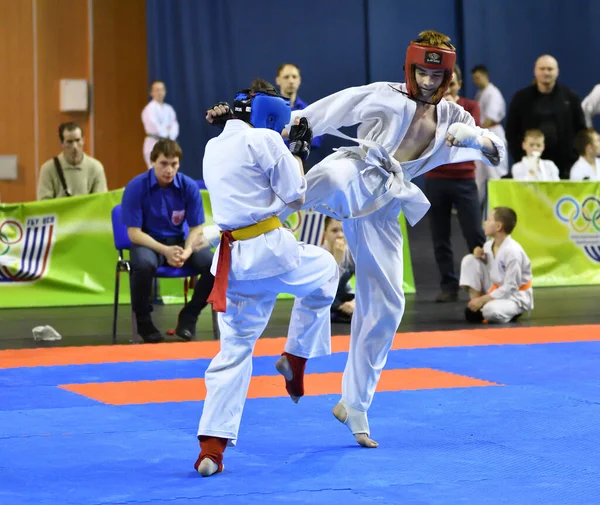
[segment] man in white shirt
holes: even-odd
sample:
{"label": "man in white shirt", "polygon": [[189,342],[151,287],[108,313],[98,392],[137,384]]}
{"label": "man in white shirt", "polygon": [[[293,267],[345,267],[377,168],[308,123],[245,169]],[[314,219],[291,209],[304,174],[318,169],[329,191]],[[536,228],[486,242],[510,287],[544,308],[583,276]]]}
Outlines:
{"label": "man in white shirt", "polygon": [[597,84],[592,90],[589,95],[585,97],[581,104],[583,111],[587,127],[592,128],[593,126],[593,116],[600,114],[600,84]]}
{"label": "man in white shirt", "polygon": [[[483,65],[478,65],[472,68],[472,76],[473,82],[479,90],[476,95],[475,99],[479,104],[481,113],[480,124],[482,128],[487,128],[492,132],[506,144],[505,132],[502,123],[506,115],[506,104],[502,94],[498,88],[490,82],[488,69]],[[495,167],[490,167],[480,162],[476,162],[476,179],[481,194],[483,190],[483,186],[487,180],[500,178],[508,173],[508,164],[506,159]]]}
{"label": "man in white shirt", "polygon": [[227,445],[235,445],[252,370],[252,354],[254,346],[267,324],[279,293],[295,294],[285,351],[275,366],[285,379],[287,392],[295,403],[304,393],[303,377],[307,359],[331,354],[330,308],[338,288],[338,267],[332,255],[322,248],[298,242],[291,231],[283,228],[278,217],[286,207],[298,209],[302,206],[307,186],[303,165],[310,152],[312,133],[305,118],[291,128],[289,150],[280,134],[290,117],[290,107],[268,82],[256,78],[251,89],[239,92],[234,102],[234,117],[228,120],[222,133],[207,143],[203,162],[205,182],[210,195],[213,218],[223,234],[213,264],[215,283],[209,301],[219,314],[220,350],[205,372],[206,398],[198,430],[201,451],[194,468],[205,477],[223,470],[223,453]]}
{"label": "man in white shirt", "polygon": [[575,147],[580,157],[571,168],[570,177],[570,181],[582,181],[586,180],[595,181],[600,181],[600,161],[598,157],[600,154],[600,136],[592,127],[581,131],[577,134],[574,141]]}
{"label": "man in white shirt", "polygon": [[470,322],[507,323],[518,318],[522,313],[533,310],[532,269],[530,260],[521,245],[510,236],[517,223],[517,216],[513,209],[506,207],[497,207],[492,210],[484,224],[484,231],[490,239],[482,247],[476,247],[472,253],[462,259],[460,285],[468,291],[470,300],[465,310],[465,318]]}
{"label": "man in white shirt", "polygon": [[179,124],[177,120],[176,114],[172,106],[164,102],[166,95],[166,87],[163,81],[155,81],[151,84],[150,93],[152,99],[144,108],[141,116],[146,135],[143,146],[143,154],[145,163],[148,168],[152,167],[150,159],[150,155],[156,142],[162,138],[168,138],[172,140],[176,140],[179,134]]}

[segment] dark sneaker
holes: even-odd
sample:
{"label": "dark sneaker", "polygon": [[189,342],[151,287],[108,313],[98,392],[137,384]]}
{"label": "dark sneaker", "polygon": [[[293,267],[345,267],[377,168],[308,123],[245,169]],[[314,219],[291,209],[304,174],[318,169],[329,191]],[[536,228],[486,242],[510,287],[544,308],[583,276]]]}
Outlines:
{"label": "dark sneaker", "polygon": [[164,338],[161,333],[154,325],[150,317],[150,316],[137,318],[137,332],[139,336],[143,339],[145,343],[157,343],[162,342]]}

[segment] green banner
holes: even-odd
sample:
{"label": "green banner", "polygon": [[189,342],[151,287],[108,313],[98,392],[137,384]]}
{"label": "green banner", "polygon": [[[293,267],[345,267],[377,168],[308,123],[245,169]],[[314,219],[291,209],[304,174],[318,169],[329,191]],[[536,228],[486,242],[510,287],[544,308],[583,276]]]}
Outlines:
{"label": "green banner", "polygon": [[517,214],[517,225],[512,235],[524,248],[532,262],[534,286],[560,286],[600,284],[600,182],[528,182],[508,180],[493,180],[488,182],[489,207],[506,206],[514,209]]}
{"label": "green banner", "polygon": [[[107,193],[20,204],[0,204],[0,307],[37,307],[93,305],[108,305],[113,303],[117,254],[114,248],[110,215],[113,207],[121,202],[123,189]],[[322,236],[324,216],[314,213],[302,212],[292,215],[286,224],[292,228],[298,238],[308,243],[319,244]],[[160,294],[165,303],[183,303],[183,285],[180,279],[160,280]],[[400,219],[404,239],[404,265],[405,277],[404,288],[407,293],[415,293],[414,281],[404,218]],[[122,274],[120,297],[122,303],[130,303],[127,274]],[[201,191],[203,199],[207,225],[212,223],[212,214],[207,191]]]}

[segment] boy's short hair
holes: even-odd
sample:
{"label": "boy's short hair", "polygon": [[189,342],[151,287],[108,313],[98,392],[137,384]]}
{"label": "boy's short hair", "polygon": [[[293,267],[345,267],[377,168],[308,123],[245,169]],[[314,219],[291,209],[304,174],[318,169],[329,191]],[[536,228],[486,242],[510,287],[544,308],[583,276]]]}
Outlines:
{"label": "boy's short hair", "polygon": [[593,143],[593,137],[597,132],[592,128],[588,128],[579,131],[575,136],[574,141],[574,146],[578,154],[581,156],[585,155],[586,146]]}
{"label": "boy's short hair", "polygon": [[474,66],[471,71],[472,74],[478,72],[479,72],[489,77],[489,73],[487,67],[484,65],[481,64]]}
{"label": "boy's short hair", "polygon": [[326,231],[329,225],[332,221],[339,221],[341,220],[328,216],[326,216],[324,222],[324,226],[323,230]]}
{"label": "boy's short hair", "polygon": [[529,129],[525,131],[525,133],[523,139],[524,140],[528,138],[532,138],[536,139],[540,138],[545,139],[545,136],[541,129]]}
{"label": "boy's short hair", "polygon": [[162,153],[166,158],[170,158],[177,157],[181,162],[182,156],[182,152],[181,148],[177,142],[173,140],[169,139],[160,139],[154,146],[150,155],[150,161],[155,162]]}
{"label": "boy's short hair", "polygon": [[516,213],[512,208],[506,207],[497,207],[493,209],[494,217],[495,221],[502,223],[504,232],[510,235],[516,226],[517,222],[517,217]]}
{"label": "boy's short hair", "polygon": [[276,89],[274,85],[264,79],[260,78],[255,78],[252,82],[250,89],[250,93],[252,94],[260,92],[263,92],[279,94]]}

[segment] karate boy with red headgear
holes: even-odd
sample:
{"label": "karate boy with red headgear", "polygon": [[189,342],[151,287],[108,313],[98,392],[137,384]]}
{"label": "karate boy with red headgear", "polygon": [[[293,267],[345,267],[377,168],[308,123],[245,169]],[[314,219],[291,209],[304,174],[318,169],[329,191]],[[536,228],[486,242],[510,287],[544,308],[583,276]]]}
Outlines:
{"label": "karate boy with red headgear", "polygon": [[[360,445],[367,447],[379,446],[370,436],[367,413],[404,310],[402,240],[398,219],[402,211],[412,226],[424,216],[430,205],[425,196],[410,180],[442,164],[479,160],[496,166],[505,156],[505,146],[493,133],[475,126],[474,119],[461,107],[442,98],[452,76],[456,53],[447,36],[433,31],[424,31],[408,47],[405,65],[407,83],[378,82],[344,90],[319,100],[300,112],[311,124],[314,135],[332,134],[356,142],[357,146],[341,148],[311,169],[306,176],[308,187],[304,208],[312,208],[343,222],[345,236],[356,265],[356,305],[351,327],[350,349],[342,384],[342,398],[333,411],[336,418],[347,425]],[[358,124],[357,138],[351,139],[340,132],[338,128]],[[223,113],[222,109],[208,112],[209,121]],[[290,125],[301,115],[292,111]],[[288,210],[279,217],[284,218],[293,211]]]}

